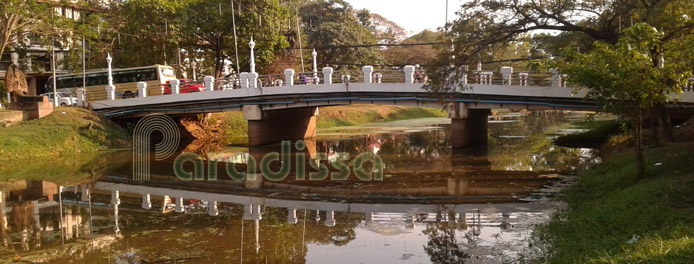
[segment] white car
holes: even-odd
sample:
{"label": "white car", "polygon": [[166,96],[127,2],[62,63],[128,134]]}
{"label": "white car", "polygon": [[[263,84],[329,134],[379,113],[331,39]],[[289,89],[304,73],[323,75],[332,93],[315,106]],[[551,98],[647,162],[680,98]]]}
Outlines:
{"label": "white car", "polygon": [[[75,105],[77,102],[77,98],[68,93],[64,92],[58,92],[58,105],[62,106],[66,106]],[[52,93],[45,93],[40,95],[43,96],[47,96],[49,101],[52,102],[54,97],[53,98],[54,93],[50,92]]]}

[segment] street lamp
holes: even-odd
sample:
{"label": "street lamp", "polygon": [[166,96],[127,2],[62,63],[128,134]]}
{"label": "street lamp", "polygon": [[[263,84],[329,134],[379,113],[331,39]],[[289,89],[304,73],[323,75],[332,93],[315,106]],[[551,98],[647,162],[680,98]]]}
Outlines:
{"label": "street lamp", "polygon": [[197,63],[195,59],[192,59],[191,65],[193,74],[193,81],[196,81],[196,67]]}
{"label": "street lamp", "polygon": [[317,57],[317,53],[315,49],[316,48],[314,48],[311,54],[313,58],[313,73],[314,81],[316,77],[317,79],[317,63],[316,59]]}
{"label": "street lamp", "polygon": [[250,51],[250,71],[251,73],[255,73],[255,66],[254,57],[254,53],[255,41],[254,43],[252,36],[251,39],[249,43]]}
{"label": "street lamp", "polygon": [[108,65],[108,75],[107,79],[108,81],[108,85],[111,86],[113,85],[112,68],[112,57],[110,56],[110,52],[109,54],[108,52],[106,60]]}

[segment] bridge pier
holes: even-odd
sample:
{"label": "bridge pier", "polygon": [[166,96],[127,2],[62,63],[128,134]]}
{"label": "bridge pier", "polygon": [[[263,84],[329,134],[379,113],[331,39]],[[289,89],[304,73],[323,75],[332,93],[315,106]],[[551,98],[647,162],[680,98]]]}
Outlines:
{"label": "bridge pier", "polygon": [[278,143],[285,140],[295,141],[296,140],[302,140],[308,138],[314,138],[316,134],[316,119],[318,111],[317,107],[287,109],[279,110],[263,111],[260,106],[252,105],[248,105],[243,107],[244,117],[248,123],[248,130],[249,146],[257,146]]}
{"label": "bridge pier", "polygon": [[451,144],[453,148],[464,148],[476,145],[484,144],[487,142],[488,130],[488,117],[491,113],[491,109],[469,109],[466,104],[456,104],[449,106],[448,114],[451,119]]}

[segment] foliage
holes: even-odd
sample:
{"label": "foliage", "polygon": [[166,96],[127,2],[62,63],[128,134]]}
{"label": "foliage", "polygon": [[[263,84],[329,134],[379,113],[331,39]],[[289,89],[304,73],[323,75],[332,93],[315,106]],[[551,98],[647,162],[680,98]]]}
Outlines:
{"label": "foliage", "polygon": [[[235,60],[234,51],[233,26],[231,18],[232,11],[229,0],[196,0],[188,2],[185,7],[185,11],[178,14],[180,19],[181,38],[185,47],[192,51],[200,51],[205,59],[205,67],[213,69],[216,77],[220,77],[223,69],[224,60]],[[278,0],[269,1],[241,1],[238,5],[240,11],[236,13],[236,21],[239,50],[240,65],[242,65],[242,71],[248,71],[250,52],[248,45],[252,37],[256,43],[254,56],[258,71],[262,71],[262,66],[269,62],[283,49],[287,47],[288,43],[283,34],[279,22],[288,19],[288,10],[280,5]]]}
{"label": "foliage", "polygon": [[[74,34],[74,20],[56,14],[52,11],[54,7],[66,6],[70,6],[70,3],[61,1],[47,3],[42,1],[22,0],[0,0],[0,54],[3,54],[8,47],[15,52],[23,55],[28,47],[33,43],[40,43],[50,51],[54,48],[64,48],[71,44]],[[22,67],[27,64],[19,63]],[[38,66],[37,63],[32,66]]]}
{"label": "foliage", "polygon": [[[663,34],[664,39],[675,38],[694,29],[694,2],[687,0],[625,0],[620,2],[591,0],[573,0],[569,1],[559,0],[538,1],[530,0],[482,0],[465,2],[461,7],[458,18],[448,27],[454,39],[452,53],[442,51],[433,65],[439,74],[432,75],[432,92],[445,92],[455,90],[453,75],[460,75],[461,66],[473,64],[481,55],[483,62],[496,45],[503,45],[520,41],[529,41],[539,46],[533,47],[536,54],[553,54],[561,47],[571,47],[585,53],[590,47],[592,42],[599,41],[616,44],[622,30],[629,25],[645,22],[659,29]],[[557,37],[541,36],[528,40],[527,34],[538,33],[538,30],[549,30],[562,33]],[[552,39],[552,44],[541,40]]]}
{"label": "foliage", "polygon": [[686,58],[693,48],[687,45],[694,43],[692,36],[665,41],[663,33],[644,23],[639,23],[625,30],[622,36],[615,45],[597,42],[593,50],[585,54],[579,54],[572,50],[567,51],[567,63],[561,65],[562,71],[568,74],[568,81],[586,88],[586,98],[595,102],[605,110],[613,113],[630,117],[633,122],[636,143],[637,159],[640,165],[639,174],[643,176],[642,136],[641,129],[645,115],[657,106],[663,104],[668,100],[671,93],[681,93],[683,88],[692,72],[693,63]]}
{"label": "foliage", "polygon": [[626,155],[614,155],[593,169],[581,173],[577,183],[565,190],[561,199],[567,203],[568,207],[566,211],[559,212],[547,226],[540,228],[536,235],[542,241],[549,242],[548,254],[537,260],[538,263],[691,263],[694,259],[694,214],[692,210],[694,203],[691,194],[694,182],[690,172],[694,169],[694,145],[690,142],[650,149],[645,153],[649,164],[663,163],[659,166],[649,167],[649,172],[653,177],[646,179],[637,179],[633,156]]}
{"label": "foliage", "polygon": [[319,0],[314,2],[310,2],[300,8],[302,16],[303,23],[313,25],[305,30],[305,34],[310,46],[316,47],[318,52],[317,59],[319,63],[333,66],[336,68],[348,68],[355,69],[363,65],[373,65],[382,64],[383,59],[377,47],[352,48],[344,47],[362,44],[377,44],[376,36],[364,25],[358,20],[351,5],[343,0]]}
{"label": "foliage", "polygon": [[[421,45],[419,46],[409,46],[391,47],[384,51],[384,56],[387,62],[394,65],[413,65],[418,64],[424,66],[437,55],[437,50],[435,45]],[[428,30],[423,30],[423,31],[403,40],[400,44],[410,44],[433,43],[438,43],[443,41],[443,32],[436,32]]]}
{"label": "foliage", "polygon": [[594,126],[591,130],[584,132],[564,135],[557,138],[554,143],[560,146],[576,148],[598,148],[612,136],[621,132],[622,132],[621,125],[619,122],[613,121],[605,121],[601,122],[594,122],[589,126]]}
{"label": "foliage", "polygon": [[379,14],[373,13],[366,9],[357,11],[356,15],[362,25],[368,28],[375,36],[379,44],[395,44],[403,41],[406,37],[405,30],[396,23],[387,19]]}
{"label": "foliage", "polygon": [[[95,15],[104,17],[110,22],[103,31],[103,41],[110,45],[103,48],[113,51],[114,63],[116,67],[130,67],[157,64],[170,64],[177,60],[177,51],[179,27],[178,19],[180,10],[184,7],[185,1],[179,0],[174,1],[166,0],[128,0],[119,5],[111,6]],[[105,56],[104,53],[98,56]]]}

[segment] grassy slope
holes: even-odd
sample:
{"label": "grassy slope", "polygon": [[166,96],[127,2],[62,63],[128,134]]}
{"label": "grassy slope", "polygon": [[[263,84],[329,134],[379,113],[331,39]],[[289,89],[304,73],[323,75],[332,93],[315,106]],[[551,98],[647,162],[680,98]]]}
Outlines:
{"label": "grassy slope", "polygon": [[[317,128],[327,128],[341,126],[349,126],[377,122],[429,117],[436,117],[445,116],[446,112],[438,109],[410,107],[394,106],[354,105],[346,106],[324,107],[320,108],[317,123]],[[213,124],[219,122],[224,134],[225,140],[230,144],[243,143],[247,142],[247,124],[241,112],[229,112],[214,114],[209,122]]]}
{"label": "grassy slope", "polygon": [[[549,239],[551,243],[550,252],[553,258],[540,260],[540,262],[563,263],[694,263],[694,173],[694,142],[683,143],[679,142],[668,146],[648,149],[646,155],[649,177],[642,179],[636,178],[635,160],[631,152],[616,154],[606,159],[604,163],[591,170],[581,173],[578,183],[567,189],[562,199],[568,203],[568,209],[556,215],[554,220],[539,230],[540,237]],[[630,244],[626,242],[635,235],[641,237],[636,243]],[[655,167],[654,163],[663,163]]]}
{"label": "grassy slope", "polygon": [[575,133],[558,137],[555,141],[555,144],[568,147],[592,147],[597,148],[607,141],[611,136],[621,132],[621,124],[617,121],[609,120],[607,121],[583,122],[573,123],[579,128],[588,129],[588,131],[579,133]]}
{"label": "grassy slope", "polygon": [[359,125],[369,123],[385,121],[391,121],[430,117],[439,117],[446,116],[446,112],[440,109],[396,106],[357,105],[351,105],[347,106],[341,106],[320,108],[320,113],[317,122],[317,128],[327,128],[341,126],[346,126]]}
{"label": "grassy slope", "polygon": [[82,155],[92,153],[97,153],[103,151],[130,147],[130,137],[124,129],[102,116],[88,110],[74,107],[58,107],[49,115],[40,119],[22,122],[9,127],[0,127],[0,162],[10,162],[16,160],[46,161],[66,156]]}

